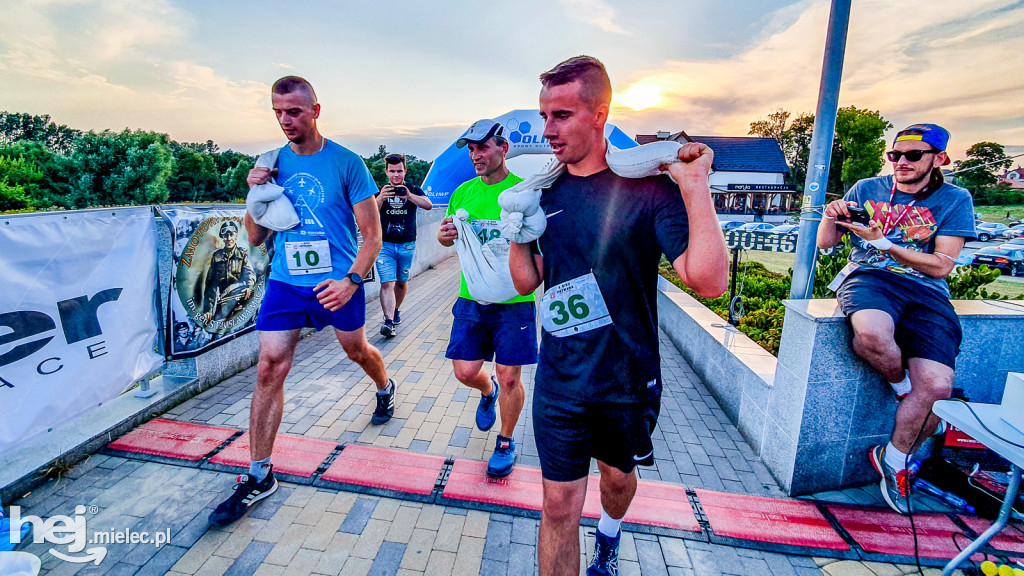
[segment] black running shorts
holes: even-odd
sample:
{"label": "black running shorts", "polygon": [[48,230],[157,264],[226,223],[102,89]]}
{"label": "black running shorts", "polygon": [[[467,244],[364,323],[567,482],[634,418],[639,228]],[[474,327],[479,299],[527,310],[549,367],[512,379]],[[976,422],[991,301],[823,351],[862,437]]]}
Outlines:
{"label": "black running shorts", "polygon": [[903,355],[904,363],[911,358],[921,358],[939,362],[955,370],[955,361],[962,338],[961,324],[948,298],[937,290],[924,286],[919,282],[889,272],[869,270],[858,270],[849,276],[840,287],[837,293],[839,304],[847,317],[860,310],[871,309],[884,311],[892,317],[895,325],[895,340]]}
{"label": "black running shorts", "polygon": [[635,403],[574,401],[535,390],[533,398],[532,415],[535,437],[543,478],[553,481],[566,482],[581,479],[589,474],[591,457],[627,473],[639,465],[650,466],[654,464],[654,451],[651,436],[655,428],[660,410],[660,395],[655,395],[649,400]]}

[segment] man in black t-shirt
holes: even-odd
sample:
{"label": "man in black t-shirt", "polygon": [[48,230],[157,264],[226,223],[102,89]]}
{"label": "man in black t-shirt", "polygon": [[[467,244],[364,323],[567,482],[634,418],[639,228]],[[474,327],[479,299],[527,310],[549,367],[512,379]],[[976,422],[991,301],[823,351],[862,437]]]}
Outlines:
{"label": "man in black t-shirt", "polygon": [[405,157],[400,154],[388,154],[385,158],[385,173],[389,181],[376,196],[383,233],[383,246],[376,260],[376,264],[381,283],[379,296],[385,320],[379,332],[386,337],[393,337],[396,333],[395,326],[401,322],[399,309],[408,291],[409,273],[415,250],[416,232],[416,208],[430,210],[433,204],[419,187],[405,182],[406,168]]}
{"label": "man in black t-shirt", "polygon": [[651,439],[660,408],[661,381],[657,326],[657,266],[663,252],[681,279],[703,297],[716,297],[726,290],[728,258],[708,185],[713,152],[704,144],[690,143],[680,148],[679,162],[664,166],[678,184],[664,176],[625,180],[608,170],[604,129],[611,100],[610,81],[601,62],[583,55],[566,61],[541,76],[540,112],[545,121],[544,136],[566,171],[541,195],[541,206],[547,216],[547,231],[534,245],[512,244],[510,267],[518,292],[531,294],[543,281],[546,291],[537,304],[544,328],[534,389],[533,422],[543,477],[543,506],[538,548],[538,568],[541,576],[579,574],[579,528],[591,458],[599,465],[602,514],[596,535],[596,551],[587,576],[616,574],[621,522],[636,491],[636,464],[653,464],[654,450]]}

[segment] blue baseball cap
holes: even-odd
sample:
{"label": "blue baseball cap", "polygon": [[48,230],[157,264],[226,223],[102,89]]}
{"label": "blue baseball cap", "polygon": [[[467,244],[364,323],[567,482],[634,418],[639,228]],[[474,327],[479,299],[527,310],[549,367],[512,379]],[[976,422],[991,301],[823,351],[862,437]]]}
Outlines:
{"label": "blue baseball cap", "polygon": [[[903,141],[922,141],[930,145],[940,151],[945,151],[950,137],[949,131],[935,124],[914,124],[898,132],[892,143]],[[948,156],[944,165],[949,164]]]}

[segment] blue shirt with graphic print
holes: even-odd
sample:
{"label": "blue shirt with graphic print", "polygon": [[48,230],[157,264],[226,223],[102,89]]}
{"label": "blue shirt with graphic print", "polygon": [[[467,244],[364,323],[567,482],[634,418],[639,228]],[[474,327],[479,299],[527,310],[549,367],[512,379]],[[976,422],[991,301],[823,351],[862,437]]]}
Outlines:
{"label": "blue shirt with graphic print", "polygon": [[[930,254],[934,253],[936,236],[952,236],[973,239],[977,237],[974,225],[974,210],[970,193],[965,189],[946,183],[925,198],[896,190],[890,207],[890,195],[893,189],[893,175],[859,180],[844,196],[844,200],[852,201],[865,208],[870,218],[881,223],[888,221],[890,230],[886,237],[894,244],[908,249]],[[902,265],[886,254],[872,247],[859,237],[851,233],[852,247],[849,260],[863,268],[871,268],[899,274],[939,291],[949,297],[948,285],[944,279],[931,278],[907,266]]]}
{"label": "blue shirt with graphic print", "polygon": [[[274,250],[270,278],[296,286],[312,287],[327,279],[340,280],[349,272],[357,253],[357,228],[352,207],[360,201],[373,197],[377,189],[363,161],[357,154],[330,140],[326,140],[323,150],[313,155],[297,155],[285,144],[278,156],[276,182],[285,188],[285,195],[292,203],[301,222],[290,230],[275,233]],[[312,274],[292,274],[289,270],[287,242],[313,242],[328,241],[332,271]]]}

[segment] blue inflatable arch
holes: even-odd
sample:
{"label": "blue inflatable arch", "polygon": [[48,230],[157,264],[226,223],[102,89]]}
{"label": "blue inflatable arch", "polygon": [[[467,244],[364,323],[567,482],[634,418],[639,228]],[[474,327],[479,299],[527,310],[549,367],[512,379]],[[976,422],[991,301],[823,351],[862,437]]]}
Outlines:
{"label": "blue inflatable arch", "polygon": [[[458,149],[453,141],[434,161],[421,186],[426,194],[435,206],[446,206],[453,191],[461,184],[475,177],[476,174],[466,149]],[[506,159],[527,154],[533,155],[544,154],[553,156],[548,142],[543,136],[543,121],[538,110],[514,110],[493,119],[504,126],[510,147]],[[638,145],[635,141],[611,123],[605,125],[605,135],[613,146],[620,149],[630,148]],[[459,137],[465,135],[465,130]]]}

